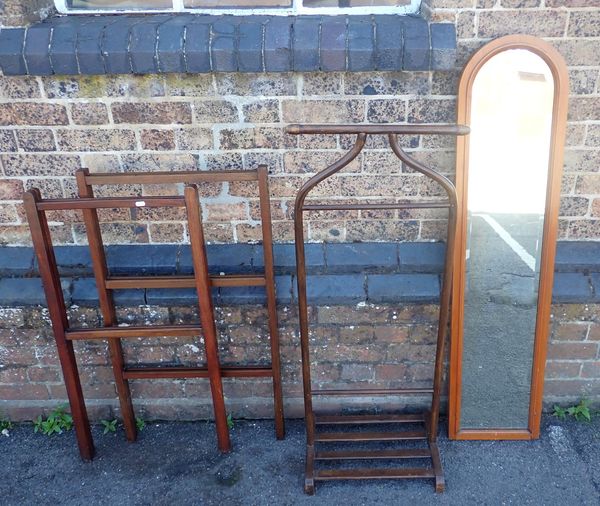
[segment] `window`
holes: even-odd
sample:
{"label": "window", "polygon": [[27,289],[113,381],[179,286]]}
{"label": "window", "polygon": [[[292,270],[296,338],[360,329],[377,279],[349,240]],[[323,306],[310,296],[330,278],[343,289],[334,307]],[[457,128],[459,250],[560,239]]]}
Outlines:
{"label": "window", "polygon": [[62,13],[77,13],[86,14],[107,12],[112,13],[118,12],[127,13],[152,12],[182,12],[220,14],[238,14],[242,15],[262,13],[282,14],[406,14],[418,12],[422,0],[55,0],[56,8]]}

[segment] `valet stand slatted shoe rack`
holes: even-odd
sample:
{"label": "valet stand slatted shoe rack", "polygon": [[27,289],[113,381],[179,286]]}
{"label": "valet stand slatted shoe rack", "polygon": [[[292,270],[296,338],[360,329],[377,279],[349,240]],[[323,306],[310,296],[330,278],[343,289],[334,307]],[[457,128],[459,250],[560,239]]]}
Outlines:
{"label": "valet stand slatted shoe rack", "polygon": [[[73,340],[108,340],[111,361],[127,439],[134,442],[137,435],[128,379],[184,378],[208,378],[210,383],[219,451],[227,452],[231,449],[223,392],[222,377],[272,377],[274,386],[276,433],[279,440],[284,434],[275,297],[267,175],[266,167],[253,171],[223,171],[207,173],[192,172],[188,173],[88,174],[86,170],[78,171],[77,178],[81,199],[42,199],[39,190],[33,189],[24,194],[24,203],[43,284],[74,423],[80,454],[83,460],[91,460],[95,452],[73,347]],[[265,256],[265,274],[255,276],[213,276],[209,275],[198,189],[194,184],[186,185],[183,196],[119,197],[93,197],[92,184],[163,183],[222,181],[258,181],[263,229]],[[97,213],[98,209],[140,208],[183,207],[186,211],[192,256],[193,276],[111,277],[108,272]],[[211,288],[218,286],[266,286],[273,363],[269,366],[250,366],[220,367],[218,347]],[[70,328],[46,213],[55,210],[83,210],[104,327],[100,328]],[[199,299],[200,325],[118,326],[111,290],[126,288],[183,288],[195,288]],[[128,366],[124,364],[120,338],[180,336],[200,337],[204,337],[206,367],[162,367]]]}
{"label": "valet stand slatted shoe rack", "polygon": [[[297,193],[294,214],[299,316],[306,431],[305,493],[315,493],[315,482],[335,480],[386,479],[434,479],[436,492],[442,492],[445,486],[444,477],[437,441],[445,339],[448,330],[453,257],[455,245],[457,199],[455,185],[443,175],[419,162],[404,151],[398,143],[398,135],[466,135],[469,131],[468,127],[456,125],[290,125],[287,129],[288,134],[343,134],[356,135],[355,144],[343,157],[309,179]],[[433,383],[432,388],[314,389],[311,380],[307,288],[303,220],[303,212],[343,210],[448,209],[446,254],[440,294],[440,303]],[[425,202],[402,202],[367,204],[306,204],[305,199],[317,185],[340,171],[359,155],[369,135],[387,135],[391,149],[402,163],[441,185],[447,198]],[[313,410],[313,396],[340,396],[355,397],[421,395],[432,395],[430,410],[418,414],[320,415]],[[357,449],[328,451],[315,448],[318,443],[353,443],[406,441],[426,440],[428,447],[374,450]],[[325,462],[361,462],[389,460],[428,459],[431,464],[425,467],[381,467],[317,468]],[[422,424],[422,430],[378,431],[372,428],[390,424]],[[346,426],[354,428],[346,432],[322,432],[317,430],[328,426]],[[356,430],[361,426],[365,427],[363,431]]]}

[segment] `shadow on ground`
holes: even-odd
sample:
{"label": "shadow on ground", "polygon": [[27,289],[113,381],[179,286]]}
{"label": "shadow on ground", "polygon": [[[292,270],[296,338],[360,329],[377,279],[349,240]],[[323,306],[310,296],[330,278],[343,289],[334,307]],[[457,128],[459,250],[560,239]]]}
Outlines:
{"label": "shadow on ground", "polygon": [[511,504],[560,505],[565,504],[600,505],[600,419],[591,423],[561,422],[549,417],[543,423],[541,440],[531,442],[456,442],[441,438],[440,444],[447,485],[445,494],[435,495],[431,481],[394,481],[340,482],[319,484],[315,497],[305,496],[302,490],[304,455],[304,434],[302,421],[288,421],[286,441],[275,441],[272,423],[267,421],[237,422],[232,432],[234,451],[226,456],[217,455],[213,426],[206,422],[148,424],[135,444],[126,444],[123,433],[103,435],[99,427],[93,430],[98,454],[92,464],[79,461],[73,433],[50,437],[34,434],[31,425],[17,426],[8,437],[0,437],[0,460],[2,467],[0,486],[0,505],[56,504],[71,505],[117,504],[122,505],[291,505],[296,504],[343,505],[381,504],[444,505],[486,505]]}

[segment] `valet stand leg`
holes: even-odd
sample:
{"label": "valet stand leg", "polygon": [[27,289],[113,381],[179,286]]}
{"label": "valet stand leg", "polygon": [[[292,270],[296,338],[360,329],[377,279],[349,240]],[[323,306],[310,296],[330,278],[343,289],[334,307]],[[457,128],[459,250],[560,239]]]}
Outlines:
{"label": "valet stand leg", "polygon": [[258,171],[258,180],[263,243],[263,252],[269,328],[274,399],[274,413],[276,437],[282,440],[285,436],[285,429],[282,385],[281,376],[280,351],[278,320],[277,313],[273,255],[272,230],[268,181],[268,171],[266,166],[259,166]]}
{"label": "valet stand leg", "polygon": [[[92,263],[103,321],[104,327],[111,327],[117,325],[117,318],[113,299],[111,291],[106,288],[106,281],[109,275],[98,217],[97,209],[83,209],[83,215]],[[131,442],[135,441],[137,437],[137,431],[129,384],[128,380],[123,377],[124,367],[122,344],[120,338],[109,338],[108,342],[109,352],[127,440]],[[86,183],[86,177],[89,173],[88,169],[81,169],[76,172],[76,178],[79,196],[85,198],[93,198],[94,194],[91,186]]]}
{"label": "valet stand leg", "polygon": [[303,226],[303,215],[301,207],[297,202],[295,209],[294,217],[296,259],[297,267],[298,301],[299,321],[302,367],[304,402],[306,434],[306,455],[304,492],[312,496],[315,492],[314,469],[315,447],[315,416],[312,404],[312,393],[309,346],[308,307],[307,302],[305,252]]}
{"label": "valet stand leg", "polygon": [[76,361],[72,341],[67,340],[65,331],[69,328],[66,309],[56,262],[51,240],[51,236],[46,217],[43,211],[38,211],[37,202],[42,199],[38,189],[32,189],[25,193],[23,199],[25,209],[31,232],[34,249],[37,257],[52,326],[74,424],[79,451],[82,459],[88,461],[93,459],[95,451]]}
{"label": "valet stand leg", "polygon": [[447,232],[447,241],[444,272],[442,280],[442,289],[440,299],[439,320],[435,362],[433,391],[429,424],[427,424],[428,434],[428,439],[432,457],[432,463],[435,475],[435,486],[436,492],[441,493],[445,488],[445,480],[437,443],[440,402],[443,374],[443,364],[445,352],[446,337],[448,328],[449,320],[452,279],[452,265],[454,254],[456,234],[456,193],[452,194],[448,192],[449,201],[454,204],[449,208]]}
{"label": "valet stand leg", "polygon": [[199,304],[201,324],[203,331],[208,373],[211,389],[217,436],[219,450],[224,453],[231,451],[231,445],[224,399],[221,369],[218,354],[218,347],[210,280],[208,270],[208,265],[199,199],[198,190],[195,185],[189,185],[185,187],[184,193],[193,263],[193,267]]}

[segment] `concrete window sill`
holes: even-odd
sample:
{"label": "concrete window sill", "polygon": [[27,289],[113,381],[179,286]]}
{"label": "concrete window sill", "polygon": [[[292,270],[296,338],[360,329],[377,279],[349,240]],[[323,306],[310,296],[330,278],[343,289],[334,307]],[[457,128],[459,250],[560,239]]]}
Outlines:
{"label": "concrete window sill", "polygon": [[75,75],[235,72],[264,72],[445,70],[453,68],[456,60],[456,33],[454,24],[429,23],[423,17],[386,15],[376,16],[216,16],[181,14],[161,15],[77,16],[54,17],[27,28],[5,28],[0,31],[0,68],[4,75]]}

